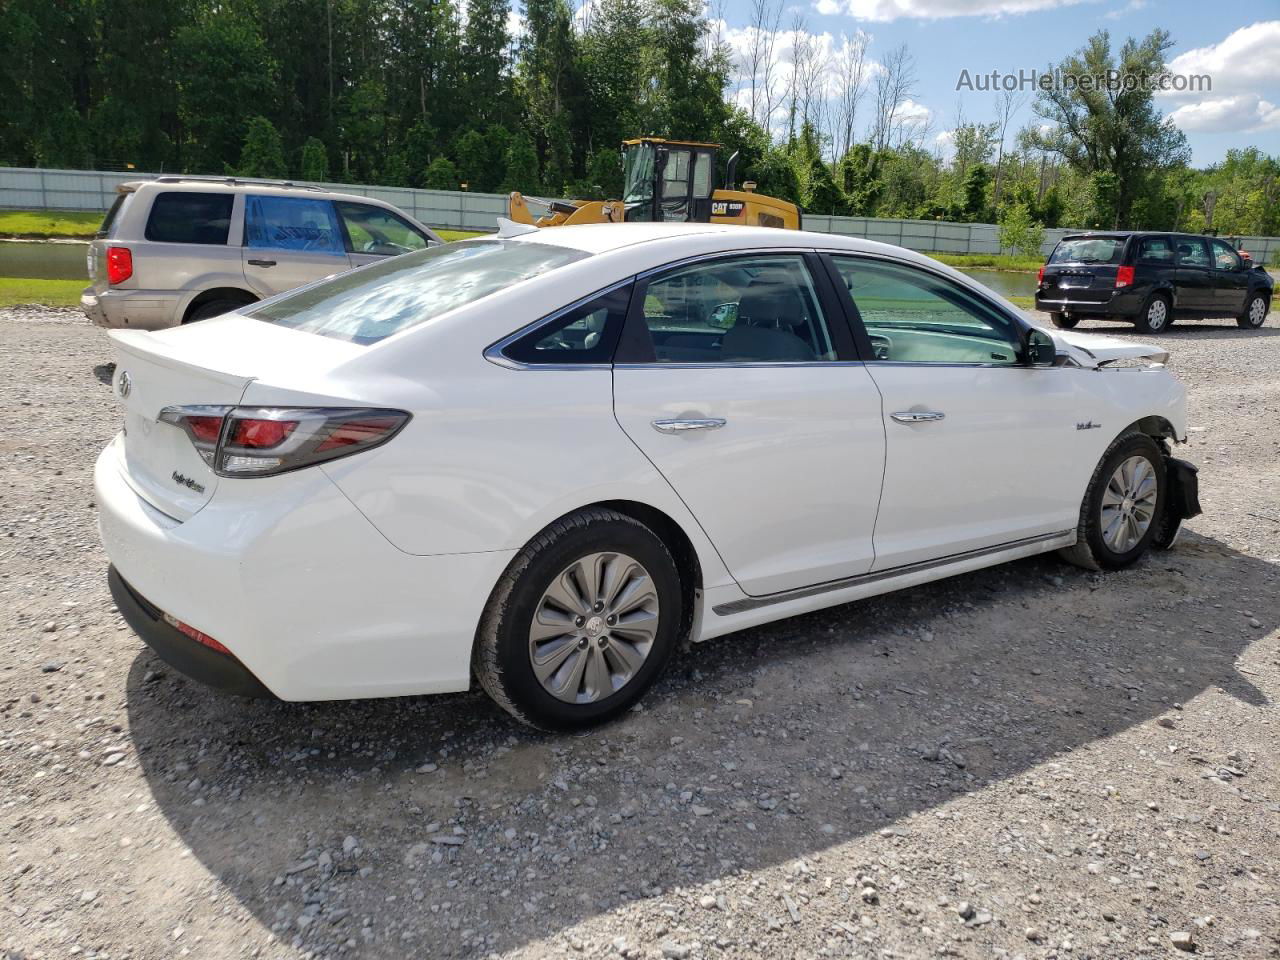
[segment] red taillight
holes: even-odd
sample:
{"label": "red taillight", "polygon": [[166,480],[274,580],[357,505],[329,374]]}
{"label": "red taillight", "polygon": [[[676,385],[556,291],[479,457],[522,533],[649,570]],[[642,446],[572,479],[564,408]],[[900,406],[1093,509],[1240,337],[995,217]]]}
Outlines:
{"label": "red taillight", "polygon": [[183,634],[196,642],[224,655],[233,656],[230,650],[215,639],[168,614],[164,614],[165,621]]}
{"label": "red taillight", "polygon": [[228,445],[252,449],[268,449],[278,446],[286,440],[298,425],[298,421],[260,419],[234,419],[227,441]]}
{"label": "red taillight", "polygon": [[1038,269],[1037,280],[1038,285],[1042,284],[1044,277],[1045,268],[1043,265]]}
{"label": "red taillight", "polygon": [[1133,266],[1120,266],[1117,270],[1115,286],[1119,288],[1131,285],[1134,281],[1135,270]]}
{"label": "red taillight", "polygon": [[106,263],[107,277],[109,284],[114,285],[124,282],[132,276],[133,269],[131,251],[126,247],[108,247],[106,254]]}
{"label": "red taillight", "polygon": [[336,426],[325,440],[316,447],[316,452],[320,453],[377,441],[398,427],[402,421],[394,418],[369,418],[361,420],[353,420]]}
{"label": "red taillight", "polygon": [[213,416],[187,416],[185,421],[195,439],[205,443],[216,444],[219,438],[224,418]]}

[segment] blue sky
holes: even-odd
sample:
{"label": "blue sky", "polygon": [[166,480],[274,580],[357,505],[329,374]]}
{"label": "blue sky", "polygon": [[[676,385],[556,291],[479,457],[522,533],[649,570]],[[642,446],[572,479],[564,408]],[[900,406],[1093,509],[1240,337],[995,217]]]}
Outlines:
{"label": "blue sky", "polygon": [[[946,149],[946,132],[954,126],[958,105],[969,122],[994,120],[997,93],[956,90],[962,69],[972,74],[1040,69],[1078,48],[1098,29],[1108,29],[1117,48],[1126,36],[1143,37],[1156,26],[1169,30],[1174,42],[1171,65],[1176,73],[1209,74],[1213,90],[1188,96],[1160,96],[1158,103],[1186,133],[1197,167],[1221,160],[1228,148],[1254,145],[1272,154],[1280,154],[1280,3],[1275,0],[1242,0],[1210,4],[1178,0],[870,0],[783,0],[782,30],[790,32],[796,16],[804,16],[805,29],[826,58],[833,60],[847,38],[865,35],[868,61],[876,61],[903,42],[914,56],[917,79],[909,108],[919,114],[924,145]],[[740,51],[747,42],[752,0],[709,0],[710,16],[723,18],[725,38]],[[1034,119],[1029,99],[1011,124],[1011,132]],[[871,113],[873,96],[867,95],[860,109],[859,133]],[[773,54],[783,72],[789,70],[790,51],[781,48]]]}

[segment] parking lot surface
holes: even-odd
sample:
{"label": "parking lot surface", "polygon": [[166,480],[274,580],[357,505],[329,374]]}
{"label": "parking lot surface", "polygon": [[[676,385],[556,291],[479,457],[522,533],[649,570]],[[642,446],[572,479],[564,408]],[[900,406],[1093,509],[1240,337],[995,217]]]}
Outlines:
{"label": "parking lot surface", "polygon": [[1164,957],[1276,958],[1280,953],[1280,326],[1250,332],[1216,323],[1181,323],[1161,339],[1189,390],[1191,439],[1179,454],[1200,464],[1203,506],[1178,548],[1122,573],[1091,574],[1042,557],[767,626],[686,651],[639,709],[613,725],[581,736],[543,736],[515,725],[481,694],[303,705],[229,699],[187,681],[148,653],[113,610],[97,539],[90,476],[94,457],[119,426],[109,384],[107,336],[70,311],[0,311],[0,947],[19,958],[464,957]]}

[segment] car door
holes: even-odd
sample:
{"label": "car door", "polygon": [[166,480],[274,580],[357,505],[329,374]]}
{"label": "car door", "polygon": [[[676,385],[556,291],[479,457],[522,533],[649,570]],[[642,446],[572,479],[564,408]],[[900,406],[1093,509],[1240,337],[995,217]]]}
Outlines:
{"label": "car door", "polygon": [[350,268],[341,227],[331,201],[322,197],[302,195],[290,196],[251,193],[245,196],[244,237],[242,264],[246,282],[262,297],[271,296]]}
{"label": "car door", "polygon": [[403,218],[383,207],[347,201],[334,201],[334,207],[342,223],[349,259],[354,267],[380,261],[388,257],[423,249],[430,244],[429,238]]}
{"label": "car door", "polygon": [[1176,235],[1175,240],[1178,256],[1176,270],[1175,286],[1177,299],[1176,309],[1197,313],[1211,312],[1216,308],[1212,265],[1207,244],[1203,238]]}
{"label": "car door", "polygon": [[879,393],[856,354],[838,299],[813,254],[765,252],[706,258],[640,278],[614,361],[615,416],[623,429],[687,504],[740,586],[751,595],[765,595],[868,572],[873,559],[872,537],[883,472],[884,438]]}
{"label": "car door", "polygon": [[1215,238],[1211,242],[1211,250],[1214,266],[1212,272],[1214,292],[1214,304],[1221,316],[1237,316],[1243,312],[1249,286],[1248,270],[1243,260],[1232,246],[1224,240]]}
{"label": "car door", "polygon": [[1079,415],[1070,371],[1056,367],[1032,367],[1021,364],[1021,326],[1006,310],[953,280],[928,269],[871,257],[834,255],[829,259],[835,275],[849,295],[857,336],[867,336],[874,358],[866,366],[883,399],[886,458],[883,490],[874,532],[875,570],[883,570],[1061,533],[1075,528],[1084,484],[1066,464]]}

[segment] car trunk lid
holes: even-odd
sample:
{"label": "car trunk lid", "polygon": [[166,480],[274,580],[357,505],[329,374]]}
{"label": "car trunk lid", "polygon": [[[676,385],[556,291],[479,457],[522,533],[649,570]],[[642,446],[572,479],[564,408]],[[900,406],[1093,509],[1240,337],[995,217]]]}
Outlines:
{"label": "car trunk lid", "polygon": [[1117,264],[1058,263],[1045,265],[1040,285],[1041,293],[1050,299],[1089,302],[1099,302],[1107,298],[1116,285]]}

